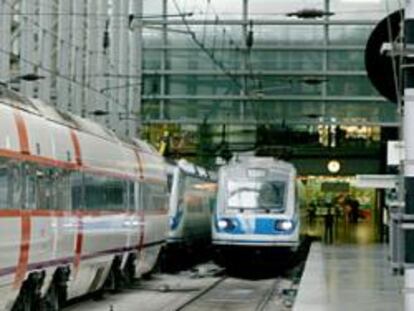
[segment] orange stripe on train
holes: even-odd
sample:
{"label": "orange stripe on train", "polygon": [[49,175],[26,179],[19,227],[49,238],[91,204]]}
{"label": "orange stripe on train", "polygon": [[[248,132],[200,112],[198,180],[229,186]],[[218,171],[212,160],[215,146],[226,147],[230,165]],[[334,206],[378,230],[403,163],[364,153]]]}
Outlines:
{"label": "orange stripe on train", "polygon": [[28,133],[26,125],[24,119],[21,114],[20,111],[16,110],[15,109],[14,114],[15,120],[18,134],[21,152],[21,153],[26,154],[30,154],[29,144]]}
{"label": "orange stripe on train", "polygon": [[14,284],[14,288],[19,288],[24,280],[27,271],[29,259],[30,246],[31,232],[31,225],[30,214],[22,211],[21,216],[21,233],[20,250],[17,268],[16,269]]}

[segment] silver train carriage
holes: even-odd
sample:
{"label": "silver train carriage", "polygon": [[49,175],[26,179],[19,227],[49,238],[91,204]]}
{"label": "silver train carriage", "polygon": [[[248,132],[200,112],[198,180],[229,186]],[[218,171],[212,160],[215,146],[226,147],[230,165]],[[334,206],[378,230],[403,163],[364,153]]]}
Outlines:
{"label": "silver train carriage", "polygon": [[169,233],[167,241],[167,247],[174,249],[205,246],[211,243],[211,220],[212,212],[216,199],[216,188],[217,190],[216,176],[212,173],[207,172],[204,168],[199,167],[185,160],[179,160],[176,165],[170,166],[168,173],[171,185],[171,189],[169,205]]}
{"label": "silver train carriage", "polygon": [[114,288],[121,277],[124,281],[151,271],[166,237],[168,228],[168,200],[166,163],[149,145],[140,141],[124,141],[95,123],[68,113],[63,113],[37,100],[27,98],[0,86],[0,310],[58,310],[66,300],[100,290],[105,283]]}
{"label": "silver train carriage", "polygon": [[214,218],[212,223],[213,243],[218,249],[250,247],[269,248],[277,248],[290,251],[296,251],[300,243],[300,230],[299,201],[297,197],[296,176],[296,170],[292,164],[270,158],[248,157],[238,160],[234,160],[228,165],[221,167],[219,174],[219,183],[217,203],[214,213]]}

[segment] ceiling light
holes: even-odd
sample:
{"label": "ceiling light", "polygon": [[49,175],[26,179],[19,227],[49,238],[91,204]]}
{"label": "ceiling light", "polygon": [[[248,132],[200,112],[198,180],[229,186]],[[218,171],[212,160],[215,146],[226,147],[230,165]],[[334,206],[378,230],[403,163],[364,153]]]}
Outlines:
{"label": "ceiling light", "polygon": [[326,16],[331,16],[335,14],[332,12],[322,10],[318,9],[303,9],[295,12],[293,12],[287,13],[286,16],[291,17],[295,17],[303,19],[313,19],[320,18]]}

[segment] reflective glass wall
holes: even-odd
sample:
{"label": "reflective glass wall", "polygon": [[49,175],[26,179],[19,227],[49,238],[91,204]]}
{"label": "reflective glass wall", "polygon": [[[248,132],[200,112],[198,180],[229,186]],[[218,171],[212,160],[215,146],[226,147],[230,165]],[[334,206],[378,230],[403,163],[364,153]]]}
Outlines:
{"label": "reflective glass wall", "polygon": [[[378,21],[400,7],[398,0],[292,0],[288,1],[260,0],[144,0],[144,56],[143,123],[234,123],[249,124],[286,123],[309,124],[331,122],[382,125],[398,121],[396,105],[383,99],[371,85],[365,72],[364,59],[366,41]],[[305,9],[317,9],[322,16],[310,18],[301,18],[294,14]]]}

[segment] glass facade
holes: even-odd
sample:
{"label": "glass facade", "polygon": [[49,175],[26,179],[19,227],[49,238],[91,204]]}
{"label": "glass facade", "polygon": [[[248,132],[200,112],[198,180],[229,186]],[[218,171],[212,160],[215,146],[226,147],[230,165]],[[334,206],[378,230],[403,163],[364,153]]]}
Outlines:
{"label": "glass facade", "polygon": [[[204,122],[269,123],[279,120],[301,124],[315,123],[315,119],[307,118],[310,114],[319,116],[319,122],[335,120],[339,122],[381,125],[398,121],[396,105],[381,97],[368,80],[364,65],[365,47],[368,37],[378,21],[398,8],[398,0],[294,0],[290,1],[246,0],[144,0],[144,14],[150,18],[144,20],[144,50],[143,57],[144,79],[142,117],[144,124],[161,123],[200,123]],[[311,19],[301,19],[287,14],[311,8],[334,14]],[[250,31],[253,39],[249,48]]]}

